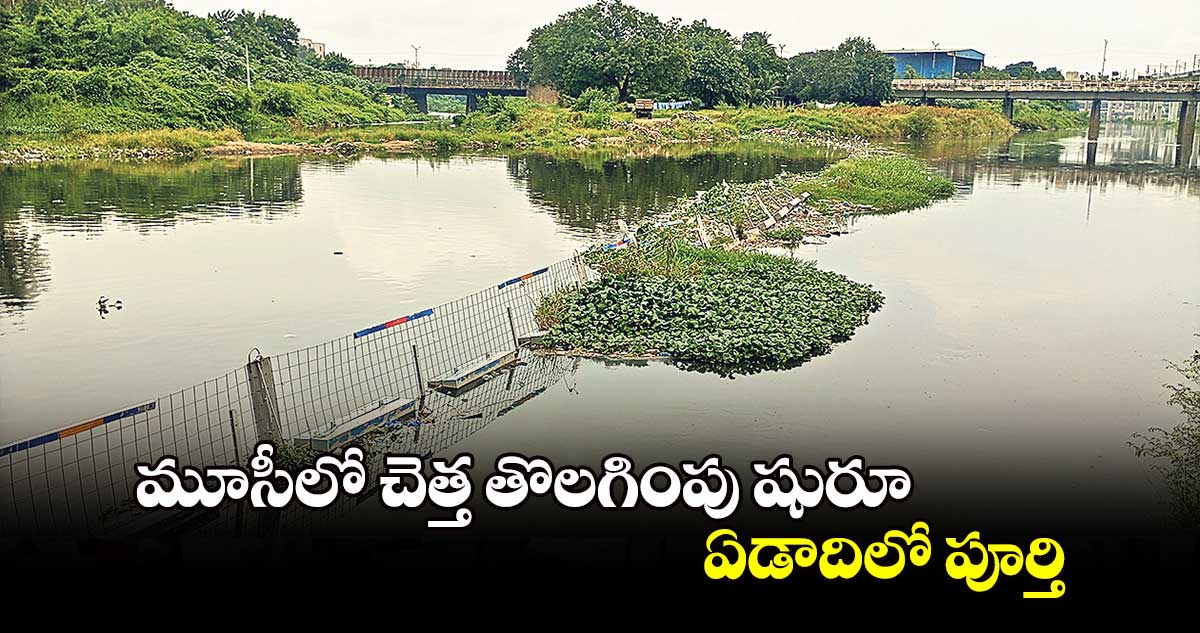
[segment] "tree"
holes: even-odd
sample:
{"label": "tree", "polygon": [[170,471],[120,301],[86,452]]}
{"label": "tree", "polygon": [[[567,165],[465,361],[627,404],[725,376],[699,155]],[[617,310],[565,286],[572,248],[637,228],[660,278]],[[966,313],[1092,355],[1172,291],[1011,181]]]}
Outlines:
{"label": "tree", "polygon": [[868,38],[854,37],[846,40],[836,50],[816,51],[797,55],[790,60],[786,88],[789,94],[800,100],[814,100],[826,102],[848,102],[860,105],[876,105],[892,97],[891,82],[894,75],[894,63],[891,58],[877,50]]}
{"label": "tree", "polygon": [[332,72],[347,74],[353,74],[353,61],[341,54],[336,52],[330,52],[323,56],[319,56],[311,52],[304,55],[305,61],[311,66]]}
{"label": "tree", "polygon": [[838,54],[849,58],[853,76],[850,86],[849,94],[843,96],[845,100],[861,105],[876,105],[892,97],[891,83],[894,76],[894,63],[890,57],[880,52],[867,38],[854,37],[846,40],[837,49]]}
{"label": "tree", "polygon": [[5,90],[13,85],[12,68],[14,64],[11,54],[16,42],[15,21],[9,9],[0,6],[0,90]]}
{"label": "tree", "polygon": [[680,43],[678,20],[664,23],[652,14],[638,10],[617,0],[601,0],[596,3],[562,15],[554,22],[535,29],[529,37],[524,56],[531,81],[550,85],[569,95],[576,96],[589,87],[616,88],[619,100],[624,101],[636,93],[668,94],[678,90],[686,72],[687,60]]}
{"label": "tree", "polygon": [[920,79],[921,75],[911,65],[907,65],[903,76],[905,80],[906,79]]}
{"label": "tree", "polygon": [[753,105],[763,104],[775,93],[783,87],[788,63],[777,54],[775,46],[770,43],[770,35],[761,31],[745,33],[741,40],[740,55],[742,62],[746,67],[749,79],[749,89],[748,102]]}
{"label": "tree", "polygon": [[740,59],[736,43],[729,32],[708,26],[706,21],[701,20],[684,27],[680,33],[690,61],[688,74],[682,85],[684,92],[710,106],[721,104],[740,104],[746,100],[750,87],[750,79],[746,67]]}
{"label": "tree", "polygon": [[517,81],[526,82],[529,80],[529,66],[527,52],[525,47],[520,47],[511,53],[507,59],[506,68],[512,74]]}
{"label": "tree", "polygon": [[1036,73],[1036,65],[1031,61],[1023,61],[1007,65],[1003,69],[1003,71],[1013,78],[1021,77],[1023,72],[1027,72],[1026,69],[1030,72]]}

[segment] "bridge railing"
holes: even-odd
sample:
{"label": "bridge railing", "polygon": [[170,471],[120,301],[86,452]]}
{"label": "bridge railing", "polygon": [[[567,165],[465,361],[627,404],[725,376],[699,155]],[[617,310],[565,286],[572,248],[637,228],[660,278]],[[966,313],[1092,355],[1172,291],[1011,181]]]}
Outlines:
{"label": "bridge railing", "polygon": [[422,69],[364,66],[355,66],[354,70],[355,76],[388,85],[422,88],[437,88],[522,89],[528,87],[525,82],[518,81],[512,73],[507,71],[436,69]]}
{"label": "bridge railing", "polygon": [[1040,80],[1022,80],[1018,79],[998,80],[964,79],[897,79],[892,81],[893,89],[918,91],[933,90],[944,90],[996,92],[1048,91],[1077,92],[1081,91],[1098,92],[1194,93],[1200,91],[1200,81],[1156,80],[1100,81]]}

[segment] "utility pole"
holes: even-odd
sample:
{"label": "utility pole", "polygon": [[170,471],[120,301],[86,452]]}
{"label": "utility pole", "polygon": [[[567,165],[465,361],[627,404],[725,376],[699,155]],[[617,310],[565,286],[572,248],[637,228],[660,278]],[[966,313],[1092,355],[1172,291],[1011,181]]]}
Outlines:
{"label": "utility pole", "polygon": [[414,68],[420,69],[419,56],[419,52],[420,46],[411,45],[410,46],[414,51],[414,60],[413,62]]}
{"label": "utility pole", "polygon": [[246,77],[246,86],[248,91],[252,90],[251,89],[251,79],[250,58],[249,56],[248,43],[245,47],[245,55]]}
{"label": "utility pole", "polygon": [[1102,60],[1102,64],[1100,72],[1102,78],[1105,72],[1107,54],[1107,50],[1108,40],[1105,38],[1104,43]]}

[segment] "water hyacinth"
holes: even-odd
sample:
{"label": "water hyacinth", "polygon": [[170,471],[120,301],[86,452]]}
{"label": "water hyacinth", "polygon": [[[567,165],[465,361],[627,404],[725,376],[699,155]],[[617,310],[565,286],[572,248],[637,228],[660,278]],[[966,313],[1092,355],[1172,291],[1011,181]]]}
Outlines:
{"label": "water hyacinth", "polygon": [[829,352],[834,344],[848,339],[884,301],[880,292],[835,273],[820,270],[810,263],[767,254],[709,249],[678,243],[673,248],[649,257],[640,247],[604,255],[593,262],[603,271],[618,271],[570,292],[548,322],[549,331],[542,344],[556,349],[613,356],[668,356],[685,369],[715,372],[726,376],[793,367],[812,357]]}

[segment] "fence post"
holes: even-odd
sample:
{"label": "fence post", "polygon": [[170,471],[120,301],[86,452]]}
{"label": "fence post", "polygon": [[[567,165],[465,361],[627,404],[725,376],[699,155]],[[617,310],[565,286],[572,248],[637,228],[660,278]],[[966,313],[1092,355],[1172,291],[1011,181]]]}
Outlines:
{"label": "fence post", "polygon": [[506,308],[514,345],[514,350],[520,350],[520,345],[519,338],[515,327],[515,323],[511,306]]}
{"label": "fence post", "polygon": [[412,347],[413,357],[416,373],[416,380],[418,388],[418,392],[419,402],[417,415],[420,416],[425,406],[425,385],[422,377],[418,351],[418,347],[414,344]]}
{"label": "fence post", "polygon": [[247,363],[246,369],[250,386],[252,410],[254,418],[258,442],[269,441],[278,442],[283,440],[281,425],[278,414],[278,406],[274,381],[271,366],[270,358],[261,356]]}
{"label": "fence post", "polygon": [[588,281],[588,274],[581,255],[576,253],[574,257],[574,261],[580,284],[586,284]]}

